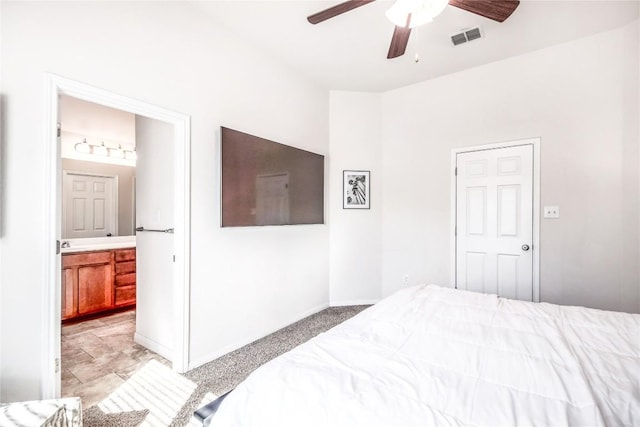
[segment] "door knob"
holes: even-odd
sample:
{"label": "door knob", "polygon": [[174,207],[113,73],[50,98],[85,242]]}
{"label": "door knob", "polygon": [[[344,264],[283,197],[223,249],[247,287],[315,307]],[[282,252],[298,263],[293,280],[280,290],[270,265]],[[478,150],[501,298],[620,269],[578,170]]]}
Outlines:
{"label": "door knob", "polygon": [[530,246],[526,244],[523,244],[521,248],[522,248],[523,251],[528,251],[530,248]]}

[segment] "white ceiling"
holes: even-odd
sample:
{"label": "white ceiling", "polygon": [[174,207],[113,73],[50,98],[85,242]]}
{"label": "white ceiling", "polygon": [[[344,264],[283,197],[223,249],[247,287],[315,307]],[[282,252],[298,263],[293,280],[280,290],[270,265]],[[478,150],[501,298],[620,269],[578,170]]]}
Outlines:
{"label": "white ceiling", "polygon": [[[523,0],[510,18],[501,24],[449,5],[432,23],[413,29],[405,56],[391,60],[385,59],[394,28],[384,15],[393,2],[389,0],[379,0],[316,25],[309,24],[305,18],[309,15],[337,4],[342,1],[296,0],[270,0],[248,1],[233,0],[193,2],[194,7],[235,35],[288,65],[318,84],[328,89],[381,92],[499,60],[622,26],[638,18],[640,9],[640,0],[615,1],[553,0]],[[449,37],[460,30],[480,25],[485,37],[454,48]],[[419,55],[419,62],[414,62],[415,54]]]}

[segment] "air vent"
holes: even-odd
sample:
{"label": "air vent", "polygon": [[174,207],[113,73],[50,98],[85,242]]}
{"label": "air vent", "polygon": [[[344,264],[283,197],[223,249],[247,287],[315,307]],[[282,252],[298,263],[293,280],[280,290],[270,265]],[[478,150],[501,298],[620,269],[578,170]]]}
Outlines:
{"label": "air vent", "polygon": [[480,27],[476,27],[472,28],[463,30],[459,33],[455,34],[451,36],[451,40],[454,46],[457,46],[464,43],[478,39],[482,37],[482,33]]}

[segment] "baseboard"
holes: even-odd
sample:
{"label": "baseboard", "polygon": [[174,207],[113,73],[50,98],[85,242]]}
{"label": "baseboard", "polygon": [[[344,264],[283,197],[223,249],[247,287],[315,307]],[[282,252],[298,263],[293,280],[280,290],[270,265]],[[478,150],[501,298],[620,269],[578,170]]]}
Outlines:
{"label": "baseboard", "polygon": [[188,370],[194,369],[220,357],[228,353],[253,342],[294,323],[316,313],[317,313],[329,307],[327,302],[306,311],[284,322],[279,326],[272,330],[266,333],[259,333],[238,341],[226,346],[219,350],[189,361],[188,366]]}
{"label": "baseboard", "polygon": [[354,305],[371,305],[375,304],[381,300],[379,299],[366,299],[362,300],[358,300],[336,301],[332,301],[330,304],[331,308],[332,307],[351,306]]}
{"label": "baseboard", "polygon": [[134,342],[135,342],[152,351],[160,355],[170,361],[173,361],[173,355],[171,350],[167,347],[136,332],[134,335]]}

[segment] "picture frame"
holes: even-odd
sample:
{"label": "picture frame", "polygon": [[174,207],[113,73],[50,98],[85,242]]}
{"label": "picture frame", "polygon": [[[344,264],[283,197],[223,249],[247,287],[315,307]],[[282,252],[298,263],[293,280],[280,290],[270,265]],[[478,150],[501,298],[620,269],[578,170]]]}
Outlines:
{"label": "picture frame", "polygon": [[370,209],[370,171],[358,170],[343,170],[343,209]]}

